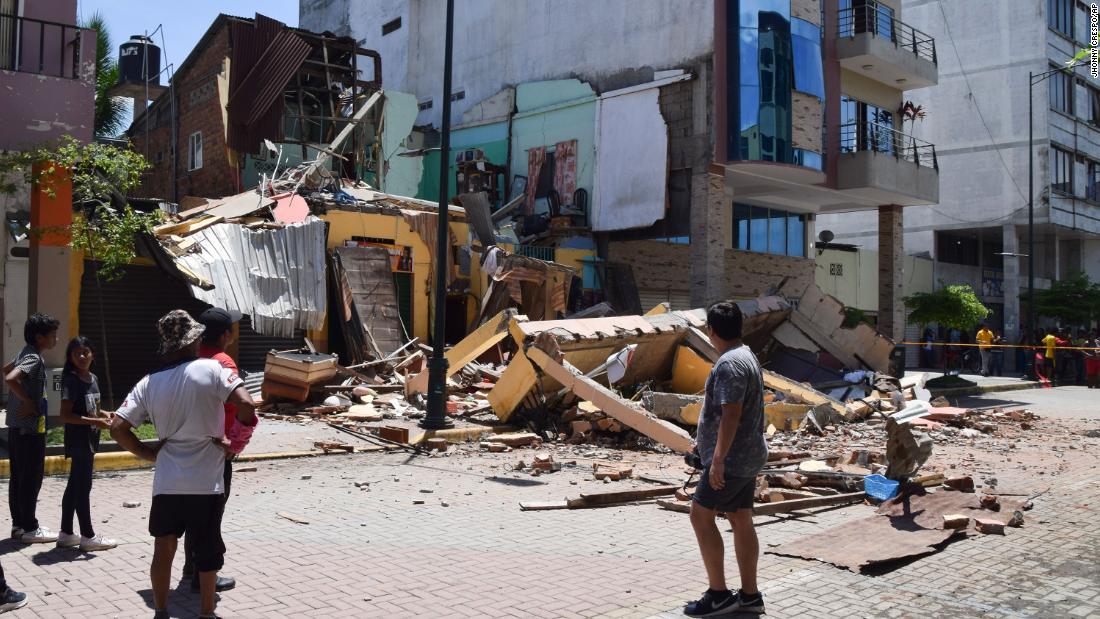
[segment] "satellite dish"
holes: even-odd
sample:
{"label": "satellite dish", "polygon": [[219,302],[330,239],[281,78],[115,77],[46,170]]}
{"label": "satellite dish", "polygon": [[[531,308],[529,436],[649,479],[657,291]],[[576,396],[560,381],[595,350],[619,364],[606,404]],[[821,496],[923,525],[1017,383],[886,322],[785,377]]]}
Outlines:
{"label": "satellite dish", "polygon": [[829,243],[836,237],[832,231],[826,229],[819,232],[818,239],[823,243]]}

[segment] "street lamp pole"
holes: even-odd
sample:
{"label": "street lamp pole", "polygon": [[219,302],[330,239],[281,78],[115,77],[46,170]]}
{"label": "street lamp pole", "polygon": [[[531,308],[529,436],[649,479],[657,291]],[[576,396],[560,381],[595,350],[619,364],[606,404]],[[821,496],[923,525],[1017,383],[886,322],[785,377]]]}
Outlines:
{"label": "street lamp pole", "polygon": [[428,363],[429,379],[427,399],[427,414],[419,425],[426,430],[444,429],[453,425],[446,417],[445,411],[446,399],[446,376],[448,365],[445,355],[445,317],[447,288],[449,240],[448,216],[449,156],[451,119],[453,25],[454,19],[454,0],[446,0],[446,22],[440,160],[439,194],[437,218],[438,222],[434,290],[435,300],[433,340],[433,353]]}
{"label": "street lamp pole", "polygon": [[[1033,94],[1034,87],[1057,73],[1073,69],[1084,64],[1084,61],[1077,61],[1069,65],[1037,74],[1029,71],[1029,108],[1028,168],[1029,183],[1028,206],[1028,328],[1033,342],[1038,342],[1036,327],[1036,315],[1034,297],[1034,257],[1035,253],[1034,242],[1034,173],[1033,169],[1034,149]],[[1034,376],[1034,358],[1032,357],[1028,364],[1032,369],[1029,375]]]}

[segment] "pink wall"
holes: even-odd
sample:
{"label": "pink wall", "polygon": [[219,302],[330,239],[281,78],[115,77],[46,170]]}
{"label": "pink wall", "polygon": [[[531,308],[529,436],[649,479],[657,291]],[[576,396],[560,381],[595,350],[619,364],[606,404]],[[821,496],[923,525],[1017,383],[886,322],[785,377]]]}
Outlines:
{"label": "pink wall", "polygon": [[[4,110],[4,122],[0,124],[0,149],[26,149],[68,134],[82,140],[92,140],[94,97],[94,71],[95,33],[25,20],[21,22],[19,71],[0,70],[0,105]],[[55,0],[47,2],[25,2],[23,17],[76,26],[76,0]]]}

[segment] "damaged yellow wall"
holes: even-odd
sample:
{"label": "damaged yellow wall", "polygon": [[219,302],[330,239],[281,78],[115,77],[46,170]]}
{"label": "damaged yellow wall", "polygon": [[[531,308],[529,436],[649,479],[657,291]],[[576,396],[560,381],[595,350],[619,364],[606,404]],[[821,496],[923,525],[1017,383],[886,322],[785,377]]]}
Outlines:
{"label": "damaged yellow wall", "polygon": [[[408,326],[412,337],[418,337],[424,343],[429,342],[429,308],[432,304],[430,291],[432,283],[430,279],[432,253],[416,232],[412,230],[401,216],[376,213],[362,213],[347,211],[332,210],[320,217],[330,224],[327,247],[330,251],[355,237],[363,237],[393,240],[396,245],[412,247],[413,269],[412,325]],[[464,244],[469,235],[468,227],[465,222],[449,221],[450,227],[458,244]],[[475,256],[471,261],[471,285],[473,294],[479,294],[478,260]],[[466,323],[470,322],[468,312]]]}

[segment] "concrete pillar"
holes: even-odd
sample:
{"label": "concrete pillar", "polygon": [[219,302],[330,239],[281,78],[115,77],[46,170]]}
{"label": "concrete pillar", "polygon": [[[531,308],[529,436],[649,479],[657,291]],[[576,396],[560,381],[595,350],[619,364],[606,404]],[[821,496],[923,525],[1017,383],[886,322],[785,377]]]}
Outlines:
{"label": "concrete pillar", "polygon": [[[72,332],[73,320],[70,302],[70,289],[79,286],[79,282],[72,282],[70,227],[72,223],[72,185],[67,172],[58,168],[51,180],[31,190],[31,228],[30,243],[28,311],[49,314],[60,321],[58,332],[58,345],[45,353],[44,359],[48,367],[61,367],[64,363],[64,351],[68,340],[76,334]],[[39,169],[37,165],[34,172],[37,178]]]}
{"label": "concrete pillar", "polygon": [[879,275],[878,327],[879,332],[899,342],[904,340],[905,322],[905,311],[903,301],[903,276],[904,254],[903,223],[902,207],[897,205],[884,205],[878,207],[879,221],[878,227]]}
{"label": "concrete pillar", "polygon": [[[1014,343],[1018,340],[1022,318],[1020,312],[1020,288],[1021,263],[1027,258],[1005,255],[1003,259],[1004,334],[1005,338],[1010,342]],[[1010,223],[1002,226],[1002,235],[1003,253],[1008,254],[1019,254],[1019,239],[1015,225]]]}
{"label": "concrete pillar", "polygon": [[725,273],[725,260],[727,244],[727,230],[733,223],[727,220],[732,216],[732,210],[726,206],[732,203],[732,194],[727,190],[723,168],[715,166],[706,172],[693,174],[692,181],[691,226],[691,302],[694,307],[704,307],[714,302],[725,299],[728,295]]}

